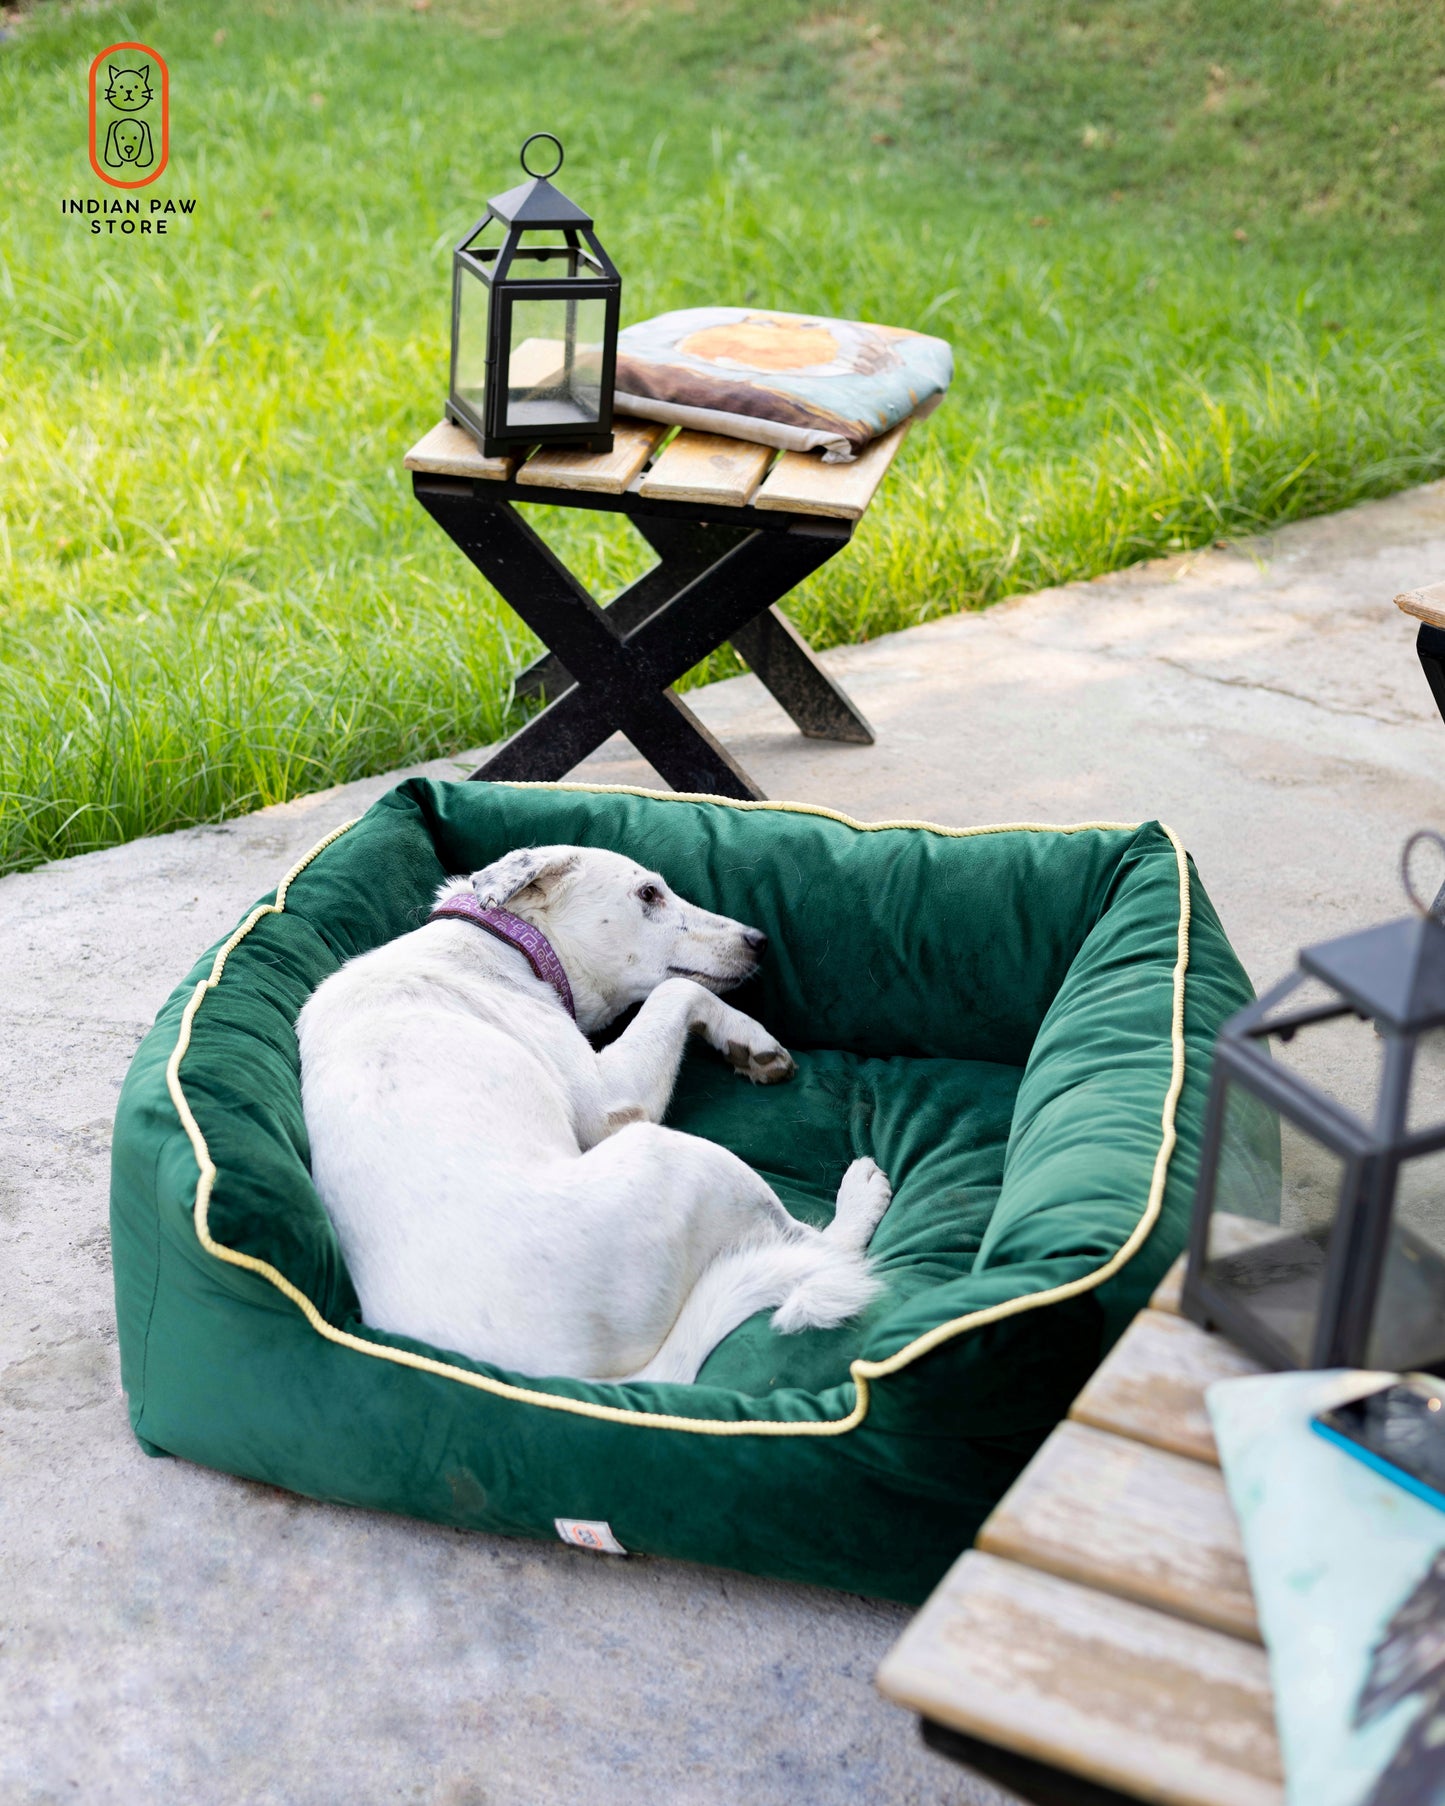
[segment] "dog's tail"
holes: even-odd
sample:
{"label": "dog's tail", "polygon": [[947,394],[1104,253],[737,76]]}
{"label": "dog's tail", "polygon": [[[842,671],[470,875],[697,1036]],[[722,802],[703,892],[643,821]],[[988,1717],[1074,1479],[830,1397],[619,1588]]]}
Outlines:
{"label": "dog's tail", "polygon": [[720,1256],[703,1272],[655,1356],[629,1380],[692,1383],[708,1355],[724,1337],[758,1311],[774,1307],[773,1328],[785,1334],[813,1327],[832,1327],[859,1313],[881,1290],[861,1252],[825,1241],[814,1231],[804,1237],[750,1247]]}

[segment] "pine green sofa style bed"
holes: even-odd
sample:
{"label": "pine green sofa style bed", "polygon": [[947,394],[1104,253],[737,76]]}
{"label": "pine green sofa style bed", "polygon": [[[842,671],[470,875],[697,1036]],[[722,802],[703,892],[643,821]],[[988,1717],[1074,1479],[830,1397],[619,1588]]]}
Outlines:
{"label": "pine green sofa style bed", "polygon": [[[112,1229],[123,1385],[142,1446],[305,1494],[505,1534],[555,1538],[558,1519],[605,1523],[620,1546],[914,1602],[925,1596],[1054,1424],[1184,1243],[1213,1037],[1252,992],[1180,844],[1160,824],[953,829],[915,823],[864,825],[820,809],[559,785],[445,784],[413,779],[321,843],[173,993],[137,1054],[122,1091],[114,1139]],[[885,1291],[861,1318],[839,1328],[783,1338],[759,1315],[722,1342],[691,1387],[525,1378],[364,1326],[335,1236],[310,1181],[294,1023],[310,991],[343,961],[419,924],[443,875],[480,868],[513,846],[561,842],[614,847],[657,869],[688,898],[766,929],[771,945],[760,975],[731,996],[795,1053],[797,1079],[768,1089],[749,1086],[699,1043],[687,1056],[669,1123],[724,1142],[763,1173],[794,1213],[824,1223],[848,1161],[873,1154],[896,1189],[872,1244]]]}

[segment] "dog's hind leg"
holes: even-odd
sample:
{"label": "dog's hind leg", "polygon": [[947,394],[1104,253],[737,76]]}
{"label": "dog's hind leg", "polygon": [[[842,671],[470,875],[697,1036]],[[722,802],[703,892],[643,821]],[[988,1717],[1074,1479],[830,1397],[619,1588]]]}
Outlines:
{"label": "dog's hind leg", "polygon": [[822,1237],[790,1215],[765,1180],[730,1150],[700,1138],[653,1124],[636,1124],[624,1129],[557,1169],[559,1182],[551,1194],[558,1226],[585,1252],[567,1312],[574,1342],[559,1370],[601,1378],[692,1379],[715,1343],[755,1311],[778,1305],[815,1262]]}
{"label": "dog's hind leg", "polygon": [[667,1109],[689,1034],[698,1033],[755,1083],[775,1083],[792,1076],[795,1067],[790,1056],[763,1027],[689,978],[668,978],[650,994],[625,1032],[597,1055],[603,1088],[603,1101],[610,1127],[635,1118],[640,1110],[648,1121],[660,1122]]}
{"label": "dog's hind leg", "polygon": [[784,1335],[810,1328],[832,1328],[858,1315],[882,1290],[864,1251],[891,1198],[890,1182],[870,1158],[852,1162],[840,1186],[834,1222],[822,1231],[798,1223],[768,1191],[769,1206],[764,1214],[783,1234],[766,1233],[752,1245],[722,1253],[705,1268],[656,1355],[629,1378],[691,1382],[715,1344],[757,1311],[773,1308],[772,1327]]}
{"label": "dog's hind leg", "polygon": [[887,1177],[870,1157],[854,1160],[845,1173],[837,1195],[834,1219],[821,1231],[826,1240],[856,1252],[866,1249],[879,1222],[887,1210],[892,1198],[892,1187]]}
{"label": "dog's hind leg", "polygon": [[771,1323],[779,1333],[788,1334],[807,1328],[830,1328],[858,1314],[880,1292],[881,1284],[872,1273],[865,1251],[874,1231],[891,1202],[892,1190],[887,1178],[872,1159],[862,1157],[849,1166],[840,1185],[833,1220],[822,1232],[812,1231],[814,1255],[774,1313]]}

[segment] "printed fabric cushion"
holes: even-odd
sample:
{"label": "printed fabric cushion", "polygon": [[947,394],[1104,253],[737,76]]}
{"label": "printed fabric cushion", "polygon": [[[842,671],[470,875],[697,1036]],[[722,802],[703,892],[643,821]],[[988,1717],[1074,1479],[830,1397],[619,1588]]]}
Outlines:
{"label": "printed fabric cushion", "polygon": [[932,411],[952,380],[952,352],[946,341],[901,328],[773,311],[710,307],[674,311],[622,330],[618,339],[615,403],[620,413],[802,451],[822,449],[825,462],[848,462],[871,441],[910,416]]}

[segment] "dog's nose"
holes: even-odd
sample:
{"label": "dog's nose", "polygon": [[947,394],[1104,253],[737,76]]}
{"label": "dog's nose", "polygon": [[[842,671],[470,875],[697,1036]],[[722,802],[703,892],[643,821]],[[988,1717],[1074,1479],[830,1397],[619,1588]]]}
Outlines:
{"label": "dog's nose", "polygon": [[743,932],[743,938],[748,947],[760,957],[765,953],[768,945],[768,937],[765,932],[754,928],[746,928]]}

